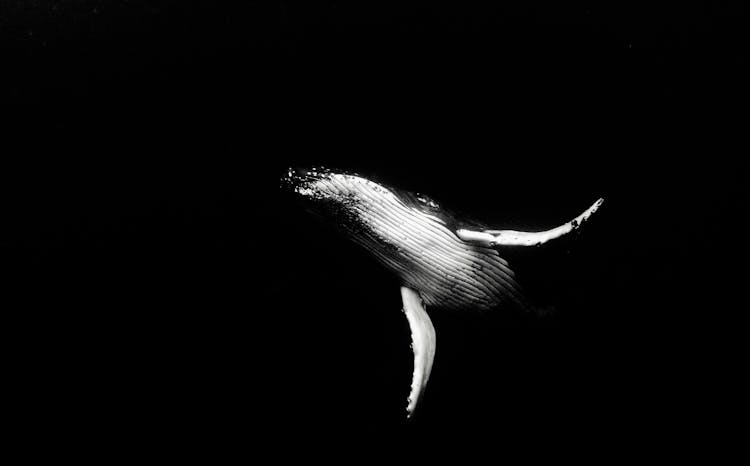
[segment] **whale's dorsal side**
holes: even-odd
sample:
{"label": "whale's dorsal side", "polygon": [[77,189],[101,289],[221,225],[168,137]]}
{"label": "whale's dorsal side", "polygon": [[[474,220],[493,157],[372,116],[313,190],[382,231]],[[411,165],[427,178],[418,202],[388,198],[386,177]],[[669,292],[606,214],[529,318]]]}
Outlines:
{"label": "whale's dorsal side", "polygon": [[414,355],[414,363],[411,390],[408,400],[407,411],[410,418],[424,392],[431,373],[436,347],[436,335],[434,327],[426,311],[421,298],[416,290],[403,286],[401,290],[403,309],[410,326],[412,342],[412,348]]}

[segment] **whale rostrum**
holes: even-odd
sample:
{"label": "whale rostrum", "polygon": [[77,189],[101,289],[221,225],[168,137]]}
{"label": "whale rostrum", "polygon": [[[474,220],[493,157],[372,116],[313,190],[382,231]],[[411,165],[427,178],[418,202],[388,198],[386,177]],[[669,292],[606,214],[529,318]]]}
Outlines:
{"label": "whale rostrum", "polygon": [[471,309],[484,310],[515,307],[524,311],[535,308],[524,294],[513,270],[501,254],[508,249],[538,246],[567,235],[581,227],[602,204],[603,199],[599,199],[579,216],[555,228],[539,232],[475,228],[457,228],[460,222],[429,197],[387,187],[361,176],[319,168],[291,169],[282,178],[282,187],[304,199],[310,211],[332,223],[350,239],[363,247],[400,279],[403,310],[410,326],[414,359],[414,368],[407,408],[408,417],[412,415],[423,394],[431,372],[436,348],[436,332],[425,309],[467,310]]}

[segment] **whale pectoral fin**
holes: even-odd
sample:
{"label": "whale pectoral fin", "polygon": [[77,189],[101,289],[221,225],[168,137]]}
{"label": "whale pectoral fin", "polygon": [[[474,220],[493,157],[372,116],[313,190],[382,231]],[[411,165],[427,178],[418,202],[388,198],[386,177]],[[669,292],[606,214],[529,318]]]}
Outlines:
{"label": "whale pectoral fin", "polygon": [[460,229],[456,231],[456,235],[463,241],[477,243],[486,246],[536,246],[541,245],[549,241],[560,237],[577,229],[600,207],[603,202],[603,198],[601,198],[580,215],[574,219],[562,225],[547,231],[539,232],[526,232],[510,230],[490,230],[476,231],[465,229]]}
{"label": "whale pectoral fin", "polygon": [[423,394],[431,372],[436,348],[436,335],[434,327],[425,309],[420,296],[417,291],[407,287],[401,287],[401,292],[403,304],[403,310],[409,323],[412,340],[412,348],[414,355],[414,366],[411,389],[407,407],[408,417],[412,416],[420,399]]}

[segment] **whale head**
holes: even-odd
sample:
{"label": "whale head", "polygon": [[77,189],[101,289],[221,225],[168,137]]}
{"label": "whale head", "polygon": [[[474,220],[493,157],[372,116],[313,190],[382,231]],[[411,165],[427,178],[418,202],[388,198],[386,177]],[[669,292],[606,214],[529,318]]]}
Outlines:
{"label": "whale head", "polygon": [[282,178],[282,187],[298,196],[305,201],[307,207],[319,213],[332,209],[345,209],[350,207],[355,203],[365,202],[368,192],[372,195],[379,185],[359,176],[331,170],[324,168],[313,167],[309,168],[289,168],[287,172]]}
{"label": "whale head", "polygon": [[294,194],[302,200],[308,211],[352,235],[376,234],[381,241],[393,242],[392,232],[382,231],[386,226],[402,224],[404,216],[410,217],[414,214],[422,213],[431,215],[435,221],[445,223],[445,219],[439,218],[439,205],[425,196],[413,194],[388,187],[358,175],[321,168],[290,168],[282,178],[282,188]]}

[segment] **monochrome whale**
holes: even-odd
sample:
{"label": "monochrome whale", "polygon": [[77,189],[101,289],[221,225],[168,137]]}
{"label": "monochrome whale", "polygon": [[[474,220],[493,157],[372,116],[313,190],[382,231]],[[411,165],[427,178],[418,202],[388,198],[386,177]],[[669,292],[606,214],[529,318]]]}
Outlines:
{"label": "monochrome whale", "polygon": [[412,415],[425,389],[432,368],[436,347],[436,332],[425,309],[468,310],[487,310],[501,308],[533,309],[508,261],[502,257],[502,252],[509,249],[538,246],[561,237],[579,228],[603,204],[601,198],[573,220],[546,231],[529,232],[483,228],[457,218],[427,196],[387,187],[357,175],[337,172],[321,168],[301,169],[290,168],[282,178],[282,188],[303,197],[310,211],[331,222],[350,239],[363,247],[400,279],[403,310],[410,326],[414,359],[412,383],[407,406],[408,417]]}

